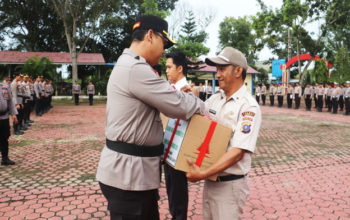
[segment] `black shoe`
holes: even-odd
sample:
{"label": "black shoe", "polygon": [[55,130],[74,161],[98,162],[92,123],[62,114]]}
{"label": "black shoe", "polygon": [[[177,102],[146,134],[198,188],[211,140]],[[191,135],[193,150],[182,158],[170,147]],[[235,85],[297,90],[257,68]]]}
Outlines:
{"label": "black shoe", "polygon": [[18,129],[25,131],[27,130],[27,127],[22,126]]}
{"label": "black shoe", "polygon": [[1,163],[1,165],[6,165],[4,166],[11,165],[15,165],[15,162],[9,159],[5,159],[7,160],[2,160]]}
{"label": "black shoe", "polygon": [[14,134],[17,135],[23,135],[25,133],[21,131],[14,131]]}
{"label": "black shoe", "polygon": [[28,123],[34,123],[34,121],[32,120],[28,120]]}
{"label": "black shoe", "polygon": [[24,122],[24,127],[25,127],[29,128],[31,125],[31,123],[30,125],[27,121],[25,124]]}

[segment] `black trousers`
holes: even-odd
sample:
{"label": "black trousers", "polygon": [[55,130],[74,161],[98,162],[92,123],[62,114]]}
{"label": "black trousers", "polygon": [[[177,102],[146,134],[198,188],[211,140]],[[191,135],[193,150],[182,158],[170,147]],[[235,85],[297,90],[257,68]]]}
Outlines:
{"label": "black trousers", "polygon": [[207,94],[207,98],[205,99],[209,99],[210,98],[212,94],[210,93],[211,94]]}
{"label": "black trousers", "polygon": [[262,100],[263,105],[265,105],[266,97],[267,96],[263,94],[262,96],[261,94]]}
{"label": "black trousers", "polygon": [[165,163],[164,166],[166,185],[167,192],[169,204],[169,209],[173,220],[186,220],[187,218],[188,202],[188,184],[185,172],[180,171],[176,170],[172,167],[169,165]]}
{"label": "black trousers", "polygon": [[317,99],[318,101],[317,108],[319,112],[322,112],[323,106],[323,96],[322,95],[318,95]]}
{"label": "black trousers", "polygon": [[99,182],[100,187],[103,194],[106,198],[108,202],[108,209],[110,213],[111,220],[159,220],[158,201],[158,189],[142,191],[132,191],[124,190],[103,184],[104,183]]}
{"label": "black trousers", "polygon": [[306,110],[311,110],[311,104],[312,106],[311,100],[312,102],[311,97],[311,95],[306,95],[305,100]]}
{"label": "black trousers", "polygon": [[8,158],[9,144],[8,139],[10,135],[10,129],[9,120],[8,118],[6,119],[1,119],[0,122],[0,147],[2,159],[3,160],[9,159]]}
{"label": "black trousers", "polygon": [[27,100],[25,104],[24,102],[23,117],[24,123],[25,123],[29,120],[30,110],[31,112],[30,108],[30,104],[31,105],[29,100]]}
{"label": "black trousers", "polygon": [[89,94],[89,104],[92,105],[93,105],[93,94]]}
{"label": "black trousers", "polygon": [[270,100],[270,106],[274,106],[274,95],[271,95],[269,96]]}
{"label": "black trousers", "polygon": [[79,94],[74,94],[75,105],[78,105],[79,103]]}
{"label": "black trousers", "polygon": [[259,104],[260,99],[260,96],[256,96],[258,95],[254,96],[256,97],[256,100],[259,105],[260,103]]}
{"label": "black trousers", "polygon": [[339,99],[338,103],[339,101],[339,105],[340,111],[343,111],[344,105],[344,96],[340,96]]}
{"label": "black trousers", "polygon": [[205,101],[206,97],[206,93],[204,92],[199,92],[199,98],[203,101]]}
{"label": "black trousers", "polygon": [[317,108],[317,98],[316,94],[314,94],[314,98],[315,108]]}
{"label": "black trousers", "polygon": [[330,96],[327,96],[328,107],[327,105],[328,109],[328,112],[331,112],[332,106],[332,100]]}
{"label": "black trousers", "polygon": [[300,105],[300,99],[299,94],[295,94],[295,109],[299,109]]}
{"label": "black trousers", "polygon": [[292,100],[291,95],[293,94],[289,93],[287,95],[287,104],[288,108],[292,108]]}
{"label": "black trousers", "polygon": [[345,98],[345,114],[348,115],[350,114],[350,98],[348,97],[349,98]]}
{"label": "black trousers", "polygon": [[282,107],[283,105],[283,96],[279,95],[278,98],[278,107]]}
{"label": "black trousers", "polygon": [[338,99],[336,98],[332,98],[333,109],[333,113],[336,114],[337,114],[338,106]]}

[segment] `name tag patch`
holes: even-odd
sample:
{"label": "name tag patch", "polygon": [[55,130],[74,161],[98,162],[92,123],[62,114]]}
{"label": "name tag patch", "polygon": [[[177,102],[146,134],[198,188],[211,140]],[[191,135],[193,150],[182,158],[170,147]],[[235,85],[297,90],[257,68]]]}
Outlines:
{"label": "name tag patch", "polygon": [[209,112],[215,115],[216,113],[216,111],[212,109],[209,109]]}

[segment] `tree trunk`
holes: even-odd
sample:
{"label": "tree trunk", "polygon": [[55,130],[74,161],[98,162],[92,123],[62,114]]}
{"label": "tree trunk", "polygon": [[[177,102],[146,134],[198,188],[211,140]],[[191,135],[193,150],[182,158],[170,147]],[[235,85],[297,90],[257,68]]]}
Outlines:
{"label": "tree trunk", "polygon": [[78,80],[78,74],[77,59],[76,47],[74,45],[71,56],[72,58],[72,77],[73,83]]}

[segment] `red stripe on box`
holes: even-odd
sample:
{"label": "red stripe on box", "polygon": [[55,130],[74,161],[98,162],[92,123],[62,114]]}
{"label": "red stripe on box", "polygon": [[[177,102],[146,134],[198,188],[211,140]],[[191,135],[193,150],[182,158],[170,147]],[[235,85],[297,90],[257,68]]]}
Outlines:
{"label": "red stripe on box", "polygon": [[200,151],[197,157],[195,164],[200,167],[206,154],[209,153],[209,145],[214,132],[217,124],[217,122],[213,121],[212,121],[210,125],[209,129],[203,142],[199,148]]}
{"label": "red stripe on box", "polygon": [[172,144],[173,140],[175,136],[178,125],[179,125],[180,119],[177,119],[172,135],[170,140],[165,154],[164,157],[163,161],[166,161],[167,158]]}

